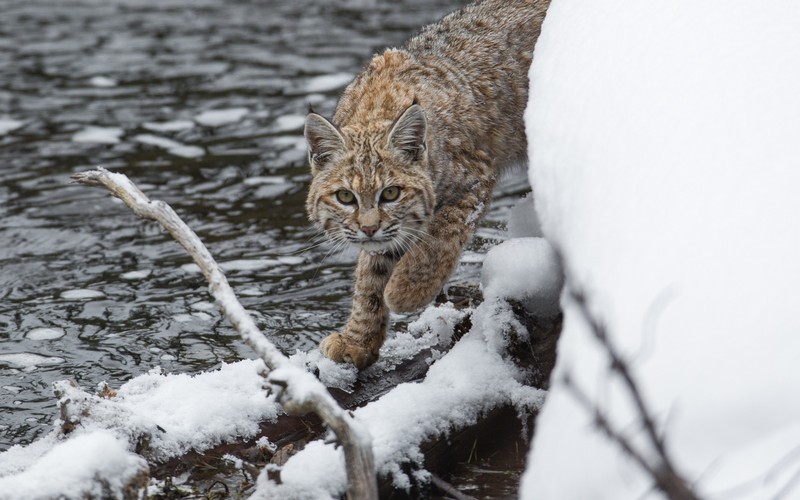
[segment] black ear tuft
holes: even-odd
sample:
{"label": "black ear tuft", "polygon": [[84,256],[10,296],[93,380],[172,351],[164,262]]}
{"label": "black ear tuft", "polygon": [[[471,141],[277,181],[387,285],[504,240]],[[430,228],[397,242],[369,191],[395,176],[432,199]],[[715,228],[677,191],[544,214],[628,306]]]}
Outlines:
{"label": "black ear tuft", "polygon": [[344,152],[345,148],[345,143],[344,139],[335,126],[323,117],[315,113],[310,113],[306,119],[304,132],[307,142],[309,150],[309,160],[313,173],[325,166],[334,155]]}
{"label": "black ear tuft", "polygon": [[427,124],[423,109],[415,100],[415,103],[405,110],[392,127],[388,138],[389,146],[396,148],[409,155],[413,161],[419,160],[426,148],[425,140],[427,128]]}

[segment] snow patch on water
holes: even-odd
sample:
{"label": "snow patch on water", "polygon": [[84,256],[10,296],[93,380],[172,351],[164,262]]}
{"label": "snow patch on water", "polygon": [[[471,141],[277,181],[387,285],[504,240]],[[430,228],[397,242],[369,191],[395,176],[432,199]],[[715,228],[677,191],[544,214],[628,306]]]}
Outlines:
{"label": "snow patch on water", "polygon": [[74,134],[71,139],[73,142],[82,143],[112,144],[116,144],[120,142],[120,137],[124,134],[124,130],[122,128],[114,127],[105,127],[89,126]]}
{"label": "snow patch on water", "polygon": [[173,120],[175,121],[155,122],[147,122],[141,125],[143,128],[150,131],[160,133],[164,133],[177,132],[190,129],[195,126],[195,122],[188,120]]}
{"label": "snow patch on water", "polygon": [[335,73],[333,74],[323,75],[311,78],[307,81],[304,88],[305,92],[312,93],[317,93],[328,92],[340,89],[344,87],[353,80],[354,75],[347,73]]}
{"label": "snow patch on water", "polygon": [[205,155],[205,150],[200,147],[186,145],[170,139],[150,134],[140,134],[133,137],[134,141],[144,144],[151,145],[161,148],[174,155],[186,158],[197,158]]}
{"label": "snow patch on water", "polygon": [[215,127],[238,122],[244,118],[248,114],[249,110],[246,108],[229,108],[231,109],[208,110],[199,114],[194,118],[196,122],[204,126],[211,127]]}
{"label": "snow patch on water", "polygon": [[57,339],[63,337],[66,333],[64,329],[60,328],[54,328],[42,327],[40,328],[35,328],[29,331],[25,336],[27,338],[33,340],[52,340]]}
{"label": "snow patch on water", "polygon": [[306,116],[301,115],[281,115],[273,123],[272,128],[274,132],[285,132],[298,131],[304,128]]}
{"label": "snow patch on water", "polygon": [[124,273],[120,276],[122,279],[129,280],[138,280],[143,279],[148,277],[152,274],[152,270],[140,270],[132,271]]}
{"label": "snow patch on water", "polygon": [[94,76],[89,79],[89,84],[95,87],[102,88],[108,88],[117,86],[118,82],[114,79],[106,76]]}
{"label": "snow patch on water", "polygon": [[12,366],[13,367],[22,369],[25,371],[32,371],[41,366],[46,366],[57,365],[65,362],[64,358],[52,356],[45,356],[33,353],[13,353],[9,354],[0,354],[0,363]]}
{"label": "snow patch on water", "polygon": [[0,136],[5,135],[23,126],[25,122],[16,120],[10,118],[0,117]]}
{"label": "snow patch on water", "polygon": [[88,289],[74,289],[65,291],[60,294],[61,298],[69,300],[84,300],[100,298],[105,297],[104,293],[100,291]]}

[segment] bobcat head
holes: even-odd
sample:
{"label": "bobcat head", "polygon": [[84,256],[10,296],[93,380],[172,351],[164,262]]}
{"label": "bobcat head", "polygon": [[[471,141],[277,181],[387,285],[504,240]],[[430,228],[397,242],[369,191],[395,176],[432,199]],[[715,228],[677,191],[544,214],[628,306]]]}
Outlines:
{"label": "bobcat head", "polygon": [[432,217],[436,201],[433,185],[429,172],[426,139],[427,124],[423,110],[419,104],[414,103],[393,123],[373,123],[367,126],[345,126],[341,130],[318,114],[310,113],[306,120],[304,133],[308,143],[310,165],[313,177],[306,204],[309,217],[335,242],[350,242],[370,252],[403,254],[412,243],[426,239],[428,222]]}

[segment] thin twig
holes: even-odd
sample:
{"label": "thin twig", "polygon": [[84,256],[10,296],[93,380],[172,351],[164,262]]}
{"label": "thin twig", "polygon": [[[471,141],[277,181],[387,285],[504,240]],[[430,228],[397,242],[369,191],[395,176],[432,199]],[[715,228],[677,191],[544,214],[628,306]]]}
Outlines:
{"label": "thin twig", "polygon": [[263,360],[270,371],[268,381],[278,389],[279,399],[286,413],[300,415],[313,411],[335,432],[344,449],[348,481],[347,497],[351,499],[377,499],[377,484],[370,435],[334,400],[323,385],[310,373],[291,364],[288,360],[261,332],[234,293],[221,269],[200,239],[180,218],[166,202],[156,200],[152,201],[132,182],[124,175],[110,172],[100,167],[94,170],[78,173],[72,176],[73,181],[83,185],[104,187],[121,200],[139,217],[159,222],[186,250],[194,260],[209,283],[209,290],[220,306],[224,316],[230,321],[244,340]]}
{"label": "thin twig", "polygon": [[621,378],[629,396],[633,401],[650,445],[654,448],[656,463],[652,463],[644,458],[644,454],[636,450],[628,440],[613,428],[602,412],[575,384],[569,377],[565,377],[565,383],[581,405],[593,414],[597,425],[652,476],[659,488],[672,499],[699,499],[688,483],[677,471],[665,446],[664,438],[658,431],[651,413],[625,359],[619,353],[609,338],[605,326],[590,313],[585,295],[571,287],[570,294],[593,334],[604,349],[611,362],[612,372]]}

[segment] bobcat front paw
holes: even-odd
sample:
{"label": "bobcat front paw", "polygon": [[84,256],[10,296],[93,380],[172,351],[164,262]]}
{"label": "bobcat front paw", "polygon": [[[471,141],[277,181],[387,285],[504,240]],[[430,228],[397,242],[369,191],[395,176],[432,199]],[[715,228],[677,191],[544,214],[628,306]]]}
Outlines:
{"label": "bobcat front paw", "polygon": [[380,346],[374,347],[364,346],[339,333],[334,333],[322,340],[320,344],[320,351],[327,357],[337,362],[349,362],[354,364],[359,370],[367,367],[374,363],[378,358],[378,350]]}

